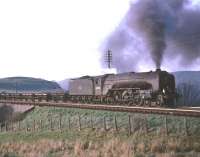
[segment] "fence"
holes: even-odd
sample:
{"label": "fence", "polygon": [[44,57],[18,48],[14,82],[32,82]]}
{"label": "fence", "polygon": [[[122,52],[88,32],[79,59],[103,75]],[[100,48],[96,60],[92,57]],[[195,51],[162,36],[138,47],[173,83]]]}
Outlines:
{"label": "fence", "polygon": [[81,131],[85,129],[99,130],[108,131],[113,131],[117,133],[125,132],[126,134],[130,135],[135,132],[140,132],[145,134],[150,133],[162,134],[169,135],[177,134],[189,136],[192,135],[200,135],[200,119],[196,118],[182,117],[159,115],[154,116],[145,114],[128,114],[124,116],[111,115],[107,116],[97,117],[92,114],[87,115],[78,113],[72,116],[68,116],[61,114],[53,114],[49,113],[44,119],[32,119],[14,122],[15,121],[7,121],[0,124],[0,132],[12,132],[23,131],[28,132],[51,131],[59,131],[57,130],[63,131],[76,130]]}

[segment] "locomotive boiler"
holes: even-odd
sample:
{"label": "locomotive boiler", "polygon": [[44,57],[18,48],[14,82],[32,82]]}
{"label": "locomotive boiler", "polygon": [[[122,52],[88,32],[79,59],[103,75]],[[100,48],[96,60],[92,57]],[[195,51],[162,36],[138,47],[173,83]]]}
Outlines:
{"label": "locomotive boiler", "polygon": [[118,103],[123,104],[143,106],[170,106],[174,104],[175,86],[175,79],[173,75],[165,71],[161,71],[160,69],[155,70],[157,71],[143,72],[138,73],[132,72],[116,74],[107,74],[99,76],[84,76],[79,78],[71,79],[69,83],[69,97],[70,101],[78,101],[90,103],[90,102],[95,103],[93,102],[104,103],[108,103],[112,104],[113,103],[117,104]]}

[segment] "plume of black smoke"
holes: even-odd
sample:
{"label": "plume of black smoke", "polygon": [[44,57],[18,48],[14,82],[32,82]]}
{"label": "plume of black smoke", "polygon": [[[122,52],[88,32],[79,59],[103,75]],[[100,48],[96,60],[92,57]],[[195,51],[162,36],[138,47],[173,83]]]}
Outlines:
{"label": "plume of black smoke", "polygon": [[[137,56],[138,55],[133,53],[135,52],[132,50],[130,50],[129,45],[135,45],[135,42],[130,35],[130,34],[127,33],[127,30],[120,28],[121,29],[117,29],[117,31],[110,36],[106,42],[106,47],[103,48],[104,53],[105,52],[109,49],[113,50],[112,51],[112,63],[118,71],[118,72],[122,72],[129,71],[133,70],[133,66],[131,65],[134,64],[135,65],[137,64],[137,60],[135,59]],[[132,60],[132,64],[128,64],[127,63],[128,61],[129,63],[131,59]],[[125,52],[129,52],[132,51],[132,53],[127,53]],[[107,56],[105,55],[103,55],[103,57]],[[104,59],[106,59],[105,58],[101,58]]]}
{"label": "plume of black smoke", "polygon": [[174,50],[175,54],[176,55],[180,54],[182,58],[182,65],[188,65],[200,57],[200,14],[200,10],[181,10],[183,11],[179,12],[176,24],[174,29],[175,31],[170,33],[169,36],[170,36],[168,40],[172,42],[169,42],[174,46],[175,52]]}
{"label": "plume of black smoke", "polygon": [[[107,49],[111,49],[113,52],[113,64],[120,72],[124,71],[135,70],[137,69],[138,58],[139,59],[143,58],[141,56],[150,54],[152,60],[157,68],[160,68],[164,56],[182,56],[181,64],[185,65],[190,64],[198,58],[199,58],[200,54],[200,7],[191,7],[191,1],[187,0],[139,0],[136,2],[132,3],[129,10],[120,24],[114,32],[107,38],[105,43],[103,43],[102,50],[104,53]],[[133,51],[127,60],[123,60],[123,56],[125,56],[127,51]],[[147,47],[147,51],[143,52],[141,47]],[[142,38],[142,42],[138,43],[138,38]]]}
{"label": "plume of black smoke", "polygon": [[142,33],[140,34],[143,35],[148,46],[153,60],[156,65],[157,68],[160,68],[164,50],[166,46],[165,39],[165,30],[166,28],[164,16],[164,12],[160,6],[159,1],[155,1],[143,0],[141,2],[133,6],[132,5],[130,11],[128,14],[127,23],[130,28],[138,31]]}

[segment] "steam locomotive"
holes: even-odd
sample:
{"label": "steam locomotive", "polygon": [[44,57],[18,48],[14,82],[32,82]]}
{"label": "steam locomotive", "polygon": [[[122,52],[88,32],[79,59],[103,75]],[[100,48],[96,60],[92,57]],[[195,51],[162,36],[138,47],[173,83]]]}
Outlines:
{"label": "steam locomotive", "polygon": [[175,86],[175,79],[173,75],[165,71],[161,71],[159,68],[155,71],[145,72],[138,73],[132,72],[117,74],[107,74],[93,77],[89,76],[84,76],[79,78],[71,79],[69,83],[69,101],[76,102],[82,102],[93,103],[98,102],[96,103],[120,104],[144,106],[174,106]]}
{"label": "steam locomotive", "polygon": [[14,100],[20,100],[43,101],[57,101],[85,103],[111,104],[117,105],[144,106],[168,106],[172,107],[174,105],[175,91],[175,79],[173,75],[165,71],[161,71],[159,68],[155,71],[145,72],[138,73],[132,72],[117,74],[107,74],[99,76],[84,76],[79,78],[71,79],[69,83],[69,89],[68,93],[0,93],[0,100],[7,100],[5,99]]}

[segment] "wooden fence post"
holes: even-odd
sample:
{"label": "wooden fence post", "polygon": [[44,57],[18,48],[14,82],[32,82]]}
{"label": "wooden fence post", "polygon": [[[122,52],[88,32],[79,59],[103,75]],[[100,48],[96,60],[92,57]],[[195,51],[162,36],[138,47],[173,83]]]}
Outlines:
{"label": "wooden fence post", "polygon": [[5,130],[7,133],[8,129],[8,124],[6,120],[5,125]]}
{"label": "wooden fence post", "polygon": [[20,125],[21,121],[19,119],[18,124],[18,131],[21,131],[21,123]]}
{"label": "wooden fence post", "polygon": [[148,134],[148,118],[146,114],[145,117],[145,133]]}
{"label": "wooden fence post", "polygon": [[11,131],[14,131],[14,124],[12,120],[11,123]]}
{"label": "wooden fence post", "polygon": [[104,130],[105,132],[107,130],[106,119],[105,115],[103,118]]}
{"label": "wooden fence post", "polygon": [[2,126],[3,127],[2,123],[1,122],[0,125],[1,133],[3,130]]}
{"label": "wooden fence post", "polygon": [[78,121],[79,127],[79,131],[81,131],[81,118],[79,113],[78,116]]}
{"label": "wooden fence post", "polygon": [[128,119],[128,133],[130,136],[132,132],[131,131],[131,116],[129,114]]}
{"label": "wooden fence post", "polygon": [[26,130],[28,133],[29,129],[29,125],[26,121]]}
{"label": "wooden fence post", "polygon": [[90,120],[90,124],[92,129],[94,129],[92,116],[91,114]]}
{"label": "wooden fence post", "polygon": [[34,118],[33,123],[33,131],[35,132],[36,127],[36,123]]}
{"label": "wooden fence post", "polygon": [[187,137],[189,135],[188,128],[187,118],[185,116],[184,118],[184,122],[185,134]]}
{"label": "wooden fence post", "polygon": [[69,131],[71,128],[71,121],[69,116],[68,118],[68,123]]}
{"label": "wooden fence post", "polygon": [[62,114],[60,112],[59,121],[59,129],[62,130]]}
{"label": "wooden fence post", "polygon": [[9,121],[8,124],[8,131],[11,131],[12,127],[11,129],[11,121]]}
{"label": "wooden fence post", "polygon": [[115,125],[115,129],[117,133],[118,131],[117,118],[115,115],[114,119]]}
{"label": "wooden fence post", "polygon": [[50,120],[50,128],[52,132],[53,130],[53,123],[52,119],[52,115],[51,113]]}
{"label": "wooden fence post", "polygon": [[166,115],[164,120],[165,128],[165,132],[168,137],[169,130],[168,132],[168,120]]}
{"label": "wooden fence post", "polygon": [[41,118],[40,123],[40,129],[42,132],[43,126],[43,122]]}

